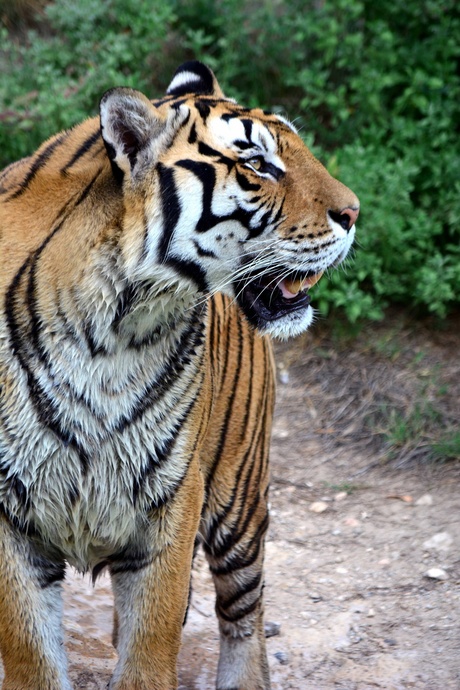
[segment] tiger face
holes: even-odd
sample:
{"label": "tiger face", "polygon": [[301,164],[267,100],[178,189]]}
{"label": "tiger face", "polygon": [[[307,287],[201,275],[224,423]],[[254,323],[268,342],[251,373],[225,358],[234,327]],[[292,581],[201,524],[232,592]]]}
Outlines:
{"label": "tiger face", "polygon": [[[139,93],[126,89],[114,89],[105,95],[101,104],[102,134],[115,171],[123,181],[126,198],[135,206],[138,198],[146,199],[147,216],[144,220],[142,263],[136,265],[139,280],[148,281],[154,277],[170,284],[211,294],[222,292],[236,300],[250,322],[261,332],[286,338],[300,333],[310,325],[313,315],[308,291],[327,269],[343,261],[352,245],[359,208],[358,199],[349,189],[332,177],[306,147],[291,124],[283,118],[260,110],[243,108],[223,95],[212,73],[196,67],[196,63],[186,63],[176,74],[164,99],[151,103]],[[157,198],[159,192],[161,203],[149,209],[148,199]]]}

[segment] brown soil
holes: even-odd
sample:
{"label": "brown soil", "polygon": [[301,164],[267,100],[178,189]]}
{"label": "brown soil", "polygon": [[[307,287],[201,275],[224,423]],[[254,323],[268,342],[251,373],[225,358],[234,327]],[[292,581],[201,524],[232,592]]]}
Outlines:
{"label": "brown soil", "polygon": [[[395,314],[391,326],[379,325],[362,331],[352,343],[337,338],[318,327],[296,341],[277,346],[278,400],[272,447],[271,526],[266,550],[266,619],[280,624],[280,634],[267,640],[273,690],[344,690],[399,689],[454,690],[460,689],[460,496],[458,490],[460,463],[434,461],[432,449],[435,442],[455,433],[460,385],[458,350],[458,318],[441,331],[411,323]],[[112,608],[109,580],[101,578],[94,589],[87,580],[73,575],[66,583],[66,635],[74,687],[89,690],[105,689],[116,658],[110,640]],[[184,633],[180,664],[180,690],[213,690],[218,648],[212,589],[202,554],[198,555],[194,568],[192,605]],[[432,568],[441,569],[440,580],[426,575]]]}

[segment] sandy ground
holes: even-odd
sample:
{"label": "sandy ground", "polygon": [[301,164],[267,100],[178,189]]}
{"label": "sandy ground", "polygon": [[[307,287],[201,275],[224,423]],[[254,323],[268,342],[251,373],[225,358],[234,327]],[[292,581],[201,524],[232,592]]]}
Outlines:
{"label": "sandy ground", "polygon": [[[271,526],[267,546],[266,569],[266,620],[280,624],[280,634],[267,640],[273,690],[342,690],[401,689],[460,690],[460,497],[458,489],[460,466],[457,462],[385,462],[387,451],[370,423],[379,424],[371,402],[395,395],[409,405],[411,390],[417,391],[422,369],[436,372],[436,386],[444,376],[448,381],[451,400],[446,409],[454,410],[459,388],[451,384],[460,367],[451,361],[459,339],[451,332],[426,343],[426,334],[398,333],[399,355],[395,360],[393,348],[366,349],[363,339],[351,351],[346,344],[337,349],[331,340],[315,334],[277,348],[279,375],[278,398],[272,448]],[[71,573],[65,584],[66,640],[74,688],[97,690],[106,688],[116,657],[110,642],[112,607],[109,579],[102,577],[94,589],[87,579]],[[202,554],[198,554],[194,568],[192,605],[184,632],[180,663],[180,690],[213,690],[217,658],[217,632],[212,589]],[[367,401],[361,421],[354,413]]]}

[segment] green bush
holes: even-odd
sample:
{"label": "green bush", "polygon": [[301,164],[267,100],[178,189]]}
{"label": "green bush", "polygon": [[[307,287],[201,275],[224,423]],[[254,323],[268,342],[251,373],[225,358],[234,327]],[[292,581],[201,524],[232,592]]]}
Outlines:
{"label": "green bush", "polygon": [[61,0],[46,6],[41,34],[36,30],[28,32],[27,41],[19,41],[4,29],[0,39],[0,71],[9,76],[0,83],[0,166],[31,152],[49,135],[96,113],[102,92],[115,85],[133,86],[148,91],[152,89],[161,57],[165,32],[173,16],[172,9],[160,0],[82,0],[78,2]]}
{"label": "green bush", "polygon": [[45,137],[96,112],[101,92],[115,85],[132,85],[155,97],[163,92],[177,64],[192,57],[204,60],[215,70],[226,93],[247,104],[270,107],[291,117],[308,143],[333,173],[357,192],[362,204],[354,259],[348,270],[338,270],[317,286],[315,298],[323,313],[336,306],[351,320],[381,317],[385,305],[395,302],[443,317],[457,302],[460,291],[460,153],[458,144],[460,115],[460,41],[460,7],[455,0],[396,0],[383,4],[370,0],[265,0],[256,4],[250,0],[171,0],[168,4],[158,0],[58,0],[47,4],[33,31],[2,30],[0,37],[0,70],[5,77],[0,83],[0,167],[34,150]]}

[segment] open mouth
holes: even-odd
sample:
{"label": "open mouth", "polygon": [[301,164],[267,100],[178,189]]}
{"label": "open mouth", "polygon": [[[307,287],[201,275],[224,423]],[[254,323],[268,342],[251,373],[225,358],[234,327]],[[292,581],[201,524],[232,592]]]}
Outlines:
{"label": "open mouth", "polygon": [[294,312],[306,309],[310,303],[310,296],[307,290],[317,283],[324,271],[317,273],[313,271],[285,273],[281,271],[277,273],[270,273],[247,280],[238,282],[235,286],[235,291],[237,295],[237,301],[249,320],[258,327],[264,322],[272,322]]}

